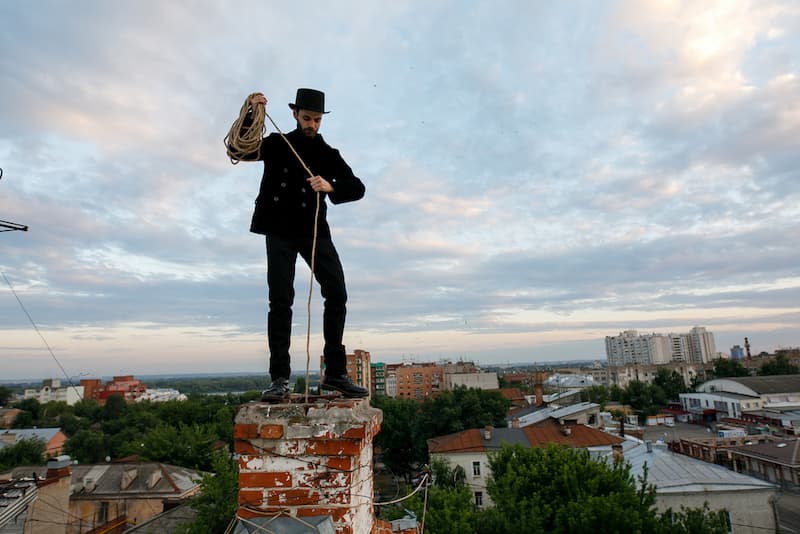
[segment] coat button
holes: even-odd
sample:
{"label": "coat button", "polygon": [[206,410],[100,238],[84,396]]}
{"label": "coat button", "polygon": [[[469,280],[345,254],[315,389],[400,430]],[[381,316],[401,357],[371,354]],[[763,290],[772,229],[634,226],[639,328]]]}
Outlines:
{"label": "coat button", "polygon": [[306,192],[306,190],[303,186],[303,188],[301,188],[301,192],[304,193]]}
{"label": "coat button", "polygon": [[306,207],[306,203],[304,202],[300,204],[302,205],[301,206],[304,208]]}
{"label": "coat button", "polygon": [[283,168],[283,172],[286,173],[288,173],[288,168]]}
{"label": "coat button", "polygon": [[283,182],[280,184],[282,185],[280,186],[285,188],[287,184],[285,183],[287,182]]}
{"label": "coat button", "polygon": [[276,202],[280,201],[279,200],[279,197],[277,196],[276,196],[272,199]]}

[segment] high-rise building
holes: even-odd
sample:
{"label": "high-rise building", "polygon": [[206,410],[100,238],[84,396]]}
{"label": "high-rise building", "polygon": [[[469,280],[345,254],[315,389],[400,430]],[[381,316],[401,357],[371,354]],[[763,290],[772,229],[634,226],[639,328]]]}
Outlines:
{"label": "high-rise building", "polygon": [[382,362],[370,363],[370,369],[372,389],[373,392],[382,395],[386,395],[386,364]]}
{"label": "high-rise building", "polygon": [[[361,349],[357,349],[351,354],[346,354],[346,372],[352,382],[366,388],[371,392],[371,360],[370,353]],[[320,355],[320,370],[322,376],[325,371],[325,366],[324,355]]]}
{"label": "high-rise building", "polygon": [[731,347],[730,352],[731,358],[735,360],[739,360],[744,359],[745,355],[744,348],[737,344]]}
{"label": "high-rise building", "polygon": [[408,366],[401,366],[396,369],[397,391],[397,397],[404,398],[421,400],[431,396],[442,391],[444,384],[443,369],[438,365],[431,363],[425,363]]}
{"label": "high-rise building", "polygon": [[605,340],[607,357],[609,366],[618,367],[631,364],[658,365],[674,362],[699,364],[711,362],[716,356],[716,349],[713,334],[702,327],[693,327],[689,333],[681,333],[659,334],[655,333],[639,335],[636,330],[629,330],[621,332],[618,336],[607,336]]}

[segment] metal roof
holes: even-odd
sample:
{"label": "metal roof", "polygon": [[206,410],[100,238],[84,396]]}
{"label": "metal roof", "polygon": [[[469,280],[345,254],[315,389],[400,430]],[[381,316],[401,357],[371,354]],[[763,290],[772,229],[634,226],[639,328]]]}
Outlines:
{"label": "metal roof", "polygon": [[698,493],[726,491],[769,490],[778,487],[763,480],[733,471],[719,465],[709,463],[687,456],[673,453],[661,444],[652,444],[650,453],[647,449],[647,444],[642,444],[624,452],[624,460],[631,465],[631,474],[637,477],[643,474],[645,463],[648,470],[648,483],[655,484],[657,494],[674,493]]}
{"label": "metal roof", "polygon": [[756,395],[776,394],[787,393],[796,393],[800,392],[800,374],[793,375],[758,376],[746,377],[728,377],[711,380],[701,385],[703,392],[710,387],[716,387],[717,390],[722,391],[726,390],[725,382],[734,382],[750,390]]}

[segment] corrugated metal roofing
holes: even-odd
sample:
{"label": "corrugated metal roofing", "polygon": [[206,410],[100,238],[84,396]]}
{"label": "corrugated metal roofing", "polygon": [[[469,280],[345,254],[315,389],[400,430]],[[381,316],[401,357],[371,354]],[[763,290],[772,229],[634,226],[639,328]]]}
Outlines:
{"label": "corrugated metal roofing", "polygon": [[624,460],[631,465],[631,474],[637,477],[643,474],[645,463],[648,470],[648,482],[655,485],[659,494],[673,493],[754,490],[765,490],[777,488],[768,482],[730,470],[722,466],[701,461],[684,455],[672,453],[664,445],[652,444],[652,451],[648,453],[646,443],[625,451]]}
{"label": "corrugated metal roofing", "polygon": [[752,377],[729,377],[725,379],[737,382],[750,388],[760,395],[767,394],[792,393],[800,392],[800,373],[793,375],[758,376]]}
{"label": "corrugated metal roofing", "polygon": [[796,466],[800,465],[800,440],[790,440],[759,443],[729,448],[730,451],[744,455],[762,459],[786,465]]}

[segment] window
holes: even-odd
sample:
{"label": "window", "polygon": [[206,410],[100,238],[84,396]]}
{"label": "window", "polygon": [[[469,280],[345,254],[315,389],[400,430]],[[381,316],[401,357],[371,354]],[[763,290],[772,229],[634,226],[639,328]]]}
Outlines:
{"label": "window", "polygon": [[472,464],[473,474],[475,476],[480,476],[481,472],[480,471],[480,462],[475,460]]}
{"label": "window", "polygon": [[475,492],[474,495],[475,502],[475,506],[478,507],[482,506],[482,492]]}
{"label": "window", "polygon": [[97,524],[102,525],[108,521],[108,516],[109,502],[101,502],[98,510],[97,511]]}

